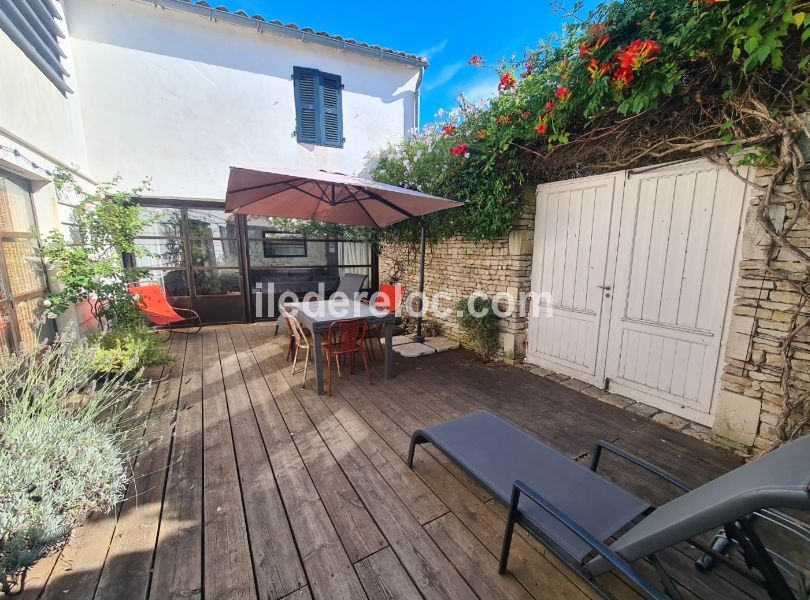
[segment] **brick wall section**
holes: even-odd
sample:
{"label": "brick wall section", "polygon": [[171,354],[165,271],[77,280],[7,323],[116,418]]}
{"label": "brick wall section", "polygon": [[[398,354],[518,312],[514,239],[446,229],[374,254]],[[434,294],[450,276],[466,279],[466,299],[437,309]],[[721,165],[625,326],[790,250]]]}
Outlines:
{"label": "brick wall section", "polygon": [[[769,276],[765,269],[765,252],[769,239],[756,221],[755,212],[763,194],[754,190],[747,213],[742,244],[742,254],[734,299],[714,432],[717,436],[760,450],[768,448],[776,440],[775,429],[781,410],[780,384],[782,373],[781,343],[795,312],[799,297],[788,285]],[[793,340],[792,375],[789,384],[796,393],[810,392],[810,330],[804,330]],[[803,266],[786,250],[780,250],[773,266],[792,273],[797,281],[804,280],[807,274]],[[799,247],[810,250],[810,224],[802,217],[788,235]],[[795,204],[775,198],[771,215],[778,224],[788,222],[796,212]],[[757,174],[757,183],[766,184],[768,171],[760,170]],[[805,307],[803,313],[810,316],[810,307]]]}
{"label": "brick wall section", "polygon": [[[453,309],[449,319],[439,320],[426,315],[426,321],[439,321],[443,335],[464,343],[464,336],[459,327],[455,313],[455,307],[459,300],[469,297],[473,292],[481,291],[490,295],[509,292],[517,296],[522,291],[528,293],[530,286],[535,208],[534,189],[527,189],[524,195],[524,207],[511,233],[506,237],[493,241],[475,242],[456,237],[428,245],[426,254],[425,291],[429,299],[438,292],[448,293],[450,299],[442,299],[437,303],[440,310]],[[505,319],[501,323],[502,349],[510,350],[514,348],[521,350],[526,331],[527,319],[516,315]],[[400,245],[385,245],[380,249],[379,264],[380,280],[386,282],[396,269],[394,259],[404,251]],[[406,294],[418,290],[418,273],[419,263],[417,252],[416,258],[408,261],[399,279],[405,286]]]}

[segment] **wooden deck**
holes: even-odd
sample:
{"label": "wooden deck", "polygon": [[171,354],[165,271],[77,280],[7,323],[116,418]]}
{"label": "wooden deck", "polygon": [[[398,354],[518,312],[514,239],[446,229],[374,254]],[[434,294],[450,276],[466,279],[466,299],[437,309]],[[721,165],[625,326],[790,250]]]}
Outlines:
{"label": "wooden deck", "polygon": [[[596,593],[529,536],[516,535],[508,576],[498,576],[496,566],[504,523],[504,509],[432,447],[418,450],[414,472],[404,462],[412,430],[483,407],[524,424],[531,432],[573,458],[586,459],[595,441],[603,438],[646,457],[696,485],[740,464],[737,458],[704,443],[514,367],[478,365],[465,350],[396,362],[394,379],[383,380],[378,359],[372,387],[361,373],[337,381],[334,397],[320,396],[302,386],[285,359],[285,338],[274,338],[272,325],[260,324],[209,328],[194,336],[175,335],[171,349],[178,360],[164,370],[162,380],[140,398],[142,411],[151,411],[149,442],[133,463],[136,479],[117,515],[91,517],[60,556],[43,561],[32,571],[24,598],[121,600],[126,599],[249,599],[314,598],[322,600],[404,598],[444,599],[597,598]],[[687,599],[764,597],[722,573],[700,577],[691,564],[695,551],[684,547],[668,551],[664,559]],[[671,497],[674,492],[605,457],[604,468],[613,478],[655,502]],[[601,581],[619,597],[636,600],[639,596],[612,574]]]}

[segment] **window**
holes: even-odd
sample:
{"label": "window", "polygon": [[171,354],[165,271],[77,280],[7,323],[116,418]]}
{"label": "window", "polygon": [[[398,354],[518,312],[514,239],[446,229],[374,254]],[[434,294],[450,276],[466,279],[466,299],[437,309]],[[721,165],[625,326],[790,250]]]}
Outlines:
{"label": "window", "polygon": [[270,231],[263,232],[264,244],[264,258],[281,257],[307,257],[307,244],[306,237],[302,235],[281,233]]}
{"label": "window", "polygon": [[294,67],[293,75],[296,113],[296,136],[299,142],[335,147],[342,147],[344,142],[342,124],[342,85],[340,76],[321,72],[313,69],[298,67]]}
{"label": "window", "polygon": [[28,182],[0,172],[0,359],[18,348],[32,349],[43,339],[51,338],[54,333],[53,321],[42,318],[44,309],[42,302],[48,290],[45,270],[40,258],[35,232],[36,223],[32,205]]}
{"label": "window", "polygon": [[64,37],[56,21],[63,19],[52,0],[3,0],[0,4],[0,28],[63,94],[72,91],[65,81],[67,73],[60,62],[65,56],[59,46],[58,39]]}

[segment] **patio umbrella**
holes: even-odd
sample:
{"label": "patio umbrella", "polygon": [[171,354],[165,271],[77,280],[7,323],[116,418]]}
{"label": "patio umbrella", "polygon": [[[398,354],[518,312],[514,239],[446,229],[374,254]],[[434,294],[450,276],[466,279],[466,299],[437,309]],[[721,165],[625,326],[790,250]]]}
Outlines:
{"label": "patio umbrella", "polygon": [[[419,288],[420,298],[424,290],[424,270],[426,239],[423,215],[461,206],[461,203],[411,190],[357,177],[317,170],[290,170],[262,171],[231,167],[226,198],[225,211],[237,214],[291,218],[349,225],[382,228],[407,219],[414,219],[420,223],[421,233]],[[422,308],[420,304],[414,341],[422,341]]]}

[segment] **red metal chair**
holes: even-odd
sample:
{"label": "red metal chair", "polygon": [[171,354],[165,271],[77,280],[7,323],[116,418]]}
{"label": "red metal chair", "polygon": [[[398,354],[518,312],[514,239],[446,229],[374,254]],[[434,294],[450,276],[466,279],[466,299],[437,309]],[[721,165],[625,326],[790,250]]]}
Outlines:
{"label": "red metal chair", "polygon": [[[127,288],[138,306],[155,326],[168,327],[170,336],[175,332],[175,327],[182,324],[196,326],[195,331],[177,331],[186,334],[197,334],[201,329],[201,320],[199,314],[194,310],[175,307],[170,305],[160,284],[152,281],[127,284]],[[180,313],[188,314],[184,316]]]}
{"label": "red metal chair", "polygon": [[359,353],[368,376],[369,384],[373,385],[366,354],[365,339],[367,328],[366,320],[359,319],[349,320],[335,321],[330,325],[325,347],[328,374],[327,378],[329,392],[332,396],[332,370],[331,365],[332,361],[337,362],[338,376],[341,377],[340,368],[340,358],[349,357],[350,373],[354,375],[355,359],[355,354]]}
{"label": "red metal chair", "polygon": [[[381,284],[379,292],[375,297],[375,307],[395,313],[399,310],[404,298],[404,288],[402,284]],[[381,352],[381,356],[384,356],[384,349],[381,340],[384,334],[384,325],[379,324],[368,326],[366,342],[372,359],[376,358],[373,346],[373,340],[376,340]],[[365,303],[370,304],[369,300],[360,300]]]}

